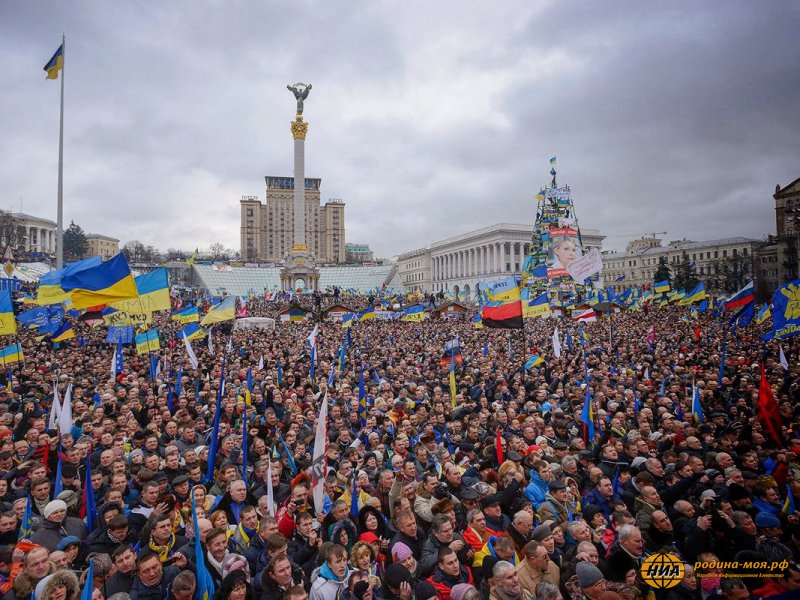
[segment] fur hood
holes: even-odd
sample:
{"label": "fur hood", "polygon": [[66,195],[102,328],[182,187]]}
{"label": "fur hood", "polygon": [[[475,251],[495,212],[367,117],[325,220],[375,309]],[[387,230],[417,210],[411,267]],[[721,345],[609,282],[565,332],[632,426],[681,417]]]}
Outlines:
{"label": "fur hood", "polygon": [[[33,593],[38,581],[33,581],[27,573],[22,569],[14,580],[13,590],[16,597],[23,598],[29,598],[32,592]],[[48,574],[49,575],[53,573],[57,570],[55,565],[51,562],[49,567]]]}
{"label": "fur hood", "polygon": [[35,600],[47,600],[51,598],[53,592],[58,586],[62,585],[66,586],[67,592],[66,600],[78,600],[80,593],[80,585],[77,577],[72,571],[66,570],[59,570],[42,580],[36,588]]}

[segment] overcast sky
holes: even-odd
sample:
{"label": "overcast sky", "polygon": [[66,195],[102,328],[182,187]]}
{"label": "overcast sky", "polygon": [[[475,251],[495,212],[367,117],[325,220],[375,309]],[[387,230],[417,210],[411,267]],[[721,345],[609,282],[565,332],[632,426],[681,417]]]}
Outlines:
{"label": "overcast sky", "polygon": [[773,189],[800,177],[800,53],[797,46],[800,2],[594,2],[350,1],[36,2],[0,2],[0,207],[56,220],[59,81],[46,81],[42,68],[66,32],[65,225],[74,220],[86,230],[166,248],[201,249],[216,241],[239,250],[240,196],[265,194],[264,175],[292,175],[292,142],[289,130],[295,102],[286,85],[300,80],[314,84],[304,112],[310,126],[306,147],[306,176],[322,178],[322,196],[346,201],[346,241],[370,244],[377,256],[386,257],[496,222],[533,222],[536,191],[548,181],[549,157],[558,156],[559,181],[571,185],[581,226],[600,229],[608,237],[606,248],[620,248],[638,233],[668,231],[668,238],[710,239],[735,235],[759,238],[775,231]]}

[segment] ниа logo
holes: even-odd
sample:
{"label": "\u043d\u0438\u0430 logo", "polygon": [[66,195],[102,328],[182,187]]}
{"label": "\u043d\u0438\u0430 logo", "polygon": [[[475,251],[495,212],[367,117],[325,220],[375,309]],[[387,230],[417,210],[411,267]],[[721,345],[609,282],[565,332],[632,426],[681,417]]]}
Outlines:
{"label": "\u043d\u0438\u0430 logo", "polygon": [[674,554],[659,552],[645,559],[641,566],[640,571],[643,581],[655,589],[666,589],[671,588],[679,584],[683,579],[685,572],[683,561]]}

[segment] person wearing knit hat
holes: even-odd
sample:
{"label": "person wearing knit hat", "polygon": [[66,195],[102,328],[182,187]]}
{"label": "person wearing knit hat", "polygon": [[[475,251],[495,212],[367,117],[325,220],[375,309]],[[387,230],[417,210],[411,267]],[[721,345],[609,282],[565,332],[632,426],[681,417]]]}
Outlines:
{"label": "person wearing knit hat", "polygon": [[421,581],[414,587],[415,600],[433,600],[437,598],[437,594],[436,590],[433,585],[426,581]]}
{"label": "person wearing knit hat", "polygon": [[606,590],[605,581],[603,574],[598,567],[591,563],[586,561],[581,561],[576,566],[577,583],[583,592],[590,598],[597,598]]}
{"label": "person wearing knit hat", "polygon": [[74,536],[84,540],[88,534],[86,524],[80,519],[67,516],[67,506],[65,502],[57,499],[50,502],[44,507],[43,513],[44,519],[39,528],[30,538],[32,542],[44,546],[51,552],[55,551],[60,541],[67,536]]}
{"label": "person wearing knit hat", "polygon": [[378,596],[382,598],[394,598],[403,596],[403,591],[407,589],[410,593],[413,580],[411,573],[402,565],[397,563],[392,563],[386,567],[384,574],[383,583]]}
{"label": "person wearing knit hat", "polygon": [[456,585],[451,588],[450,596],[450,600],[468,600],[469,596],[474,592],[473,596],[478,593],[476,589],[473,585],[466,583],[462,583]]}
{"label": "person wearing knit hat", "polygon": [[393,562],[403,565],[415,578],[418,574],[418,563],[409,546],[402,542],[397,542],[392,548],[391,554]]}

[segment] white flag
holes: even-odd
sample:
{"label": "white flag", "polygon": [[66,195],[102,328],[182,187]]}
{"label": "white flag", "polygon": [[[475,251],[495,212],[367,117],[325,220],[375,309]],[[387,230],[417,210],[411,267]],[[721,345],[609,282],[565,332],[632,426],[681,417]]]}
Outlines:
{"label": "white flag", "polygon": [[258,365],[258,367],[257,367],[259,371],[263,371],[264,369],[264,359],[262,354],[260,357],[260,359]]}
{"label": "white flag", "polygon": [[560,359],[562,350],[559,334],[557,327],[554,331],[552,339],[553,349],[555,356]]}
{"label": "white flag", "polygon": [[198,360],[193,350],[190,342],[187,337],[185,332],[183,332],[183,338],[189,360],[193,368],[197,370],[198,364]]}
{"label": "white flag", "polygon": [[310,348],[316,348],[316,340],[319,330],[319,326],[317,323],[311,333],[307,339],[308,344]]}
{"label": "white flag", "polygon": [[312,477],[312,487],[315,510],[317,514],[322,514],[324,498],[324,484],[326,473],[327,418],[328,408],[328,397],[326,393],[322,401],[319,413],[315,436],[312,463],[311,467]]}
{"label": "white flag", "polygon": [[789,369],[789,365],[783,350],[782,346],[780,346],[780,352],[779,356],[780,360],[780,363],[784,370],[788,370]]}
{"label": "white flag", "polygon": [[155,374],[157,379],[159,378],[162,371],[161,361],[161,357],[159,357],[157,362]]}
{"label": "white flag", "polygon": [[61,408],[59,420],[59,428],[62,435],[70,433],[73,427],[72,406],[72,385],[69,384],[66,391],[63,405]]}
{"label": "white flag", "polygon": [[116,349],[113,353],[112,357],[111,368],[111,378],[112,380],[116,380],[117,372],[117,354]]}
{"label": "white flag", "polygon": [[57,387],[59,382],[55,381],[54,383],[53,400],[49,418],[48,429],[53,430],[58,429],[59,427],[61,408],[61,404]]}
{"label": "white flag", "polygon": [[268,463],[267,484],[267,488],[268,510],[269,514],[274,517],[275,513],[275,508],[273,487],[272,482],[272,459],[270,458]]}
{"label": "white flag", "polygon": [[649,381],[650,379],[649,367],[646,367],[645,370],[644,375],[644,379]]}
{"label": "white flag", "polygon": [[232,336],[230,336],[227,343],[226,350],[227,352],[231,352],[233,351]]}
{"label": "white flag", "polygon": [[213,326],[209,329],[208,334],[208,347],[209,353],[213,354],[214,352],[213,341],[212,342],[213,332]]}

